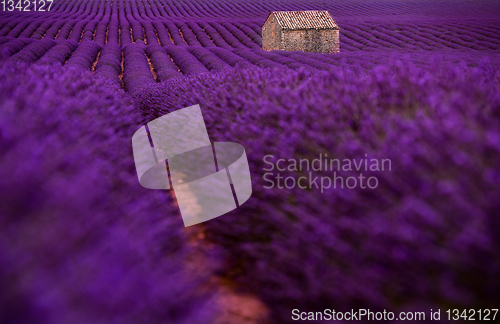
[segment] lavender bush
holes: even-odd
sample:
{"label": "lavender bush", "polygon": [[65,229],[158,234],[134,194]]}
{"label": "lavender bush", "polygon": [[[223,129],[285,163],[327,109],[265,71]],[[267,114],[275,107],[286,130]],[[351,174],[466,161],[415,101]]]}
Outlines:
{"label": "lavender bush", "polygon": [[207,68],[183,47],[179,46],[167,46],[163,48],[172,59],[179,68],[181,72],[185,75],[193,75],[201,73],[208,72]]}
{"label": "lavender bush", "polygon": [[171,59],[166,53],[164,49],[160,46],[151,46],[151,45],[146,48],[146,53],[150,59],[152,64],[153,64],[155,73],[158,81],[164,81],[173,78],[183,77],[177,66],[175,65]]}
{"label": "lavender bush", "polygon": [[[325,307],[340,310],[360,309],[402,311],[444,308],[494,308],[500,285],[498,198],[500,191],[500,73],[485,61],[478,68],[456,67],[439,62],[425,70],[399,61],[374,67],[371,71],[343,68],[309,77],[304,71],[294,72],[279,70],[232,70],[225,73],[195,77],[182,84],[161,84],[145,92],[138,100],[141,109],[152,119],[178,108],[200,103],[210,133],[216,141],[237,141],[246,147],[252,174],[253,198],[235,211],[205,224],[210,240],[225,248],[228,265],[224,274],[266,302],[272,311],[271,322],[282,323],[289,322],[292,308],[321,312]],[[331,188],[322,193],[317,189],[265,189],[263,156],[274,155],[273,161],[282,158],[318,158],[320,153],[339,158],[361,159],[367,156],[392,160],[392,171],[380,174],[378,187],[374,190]],[[283,176],[299,177],[306,174],[282,171]],[[326,176],[329,172],[317,172],[315,176]],[[345,177],[357,174],[346,172]]]}
{"label": "lavender bush", "polygon": [[199,61],[210,71],[224,71],[232,67],[229,64],[225,62],[208,50],[202,47],[189,47],[188,50]]}
{"label": "lavender bush", "polygon": [[36,41],[27,46],[23,49],[11,57],[9,61],[16,62],[34,63],[53,47],[56,45],[56,42],[52,40],[39,40],[41,41]]}
{"label": "lavender bush", "polygon": [[230,65],[234,67],[247,68],[251,68],[255,66],[250,63],[250,62],[235,54],[231,51],[222,48],[216,47],[214,47],[209,49],[210,51],[216,55],[221,59]]}
{"label": "lavender bush", "polygon": [[[400,311],[459,308],[468,309],[499,308],[499,258],[500,124],[500,8],[496,0],[412,1],[335,1],[331,2],[219,0],[156,1],[152,0],[81,1],[57,0],[50,11],[35,11],[33,1],[27,11],[4,12],[0,17],[0,192],[3,198],[0,207],[0,323],[289,323],[292,309],[311,311],[360,309]],[[135,176],[129,138],[139,126],[156,117],[193,104],[200,104],[212,140],[242,143],[248,155],[253,183],[252,199],[229,214],[184,230],[173,195],[141,188]],[[391,159],[392,170],[377,174],[377,189],[266,188],[265,172],[276,178],[277,170],[267,171],[263,159],[316,159],[321,154],[340,159]],[[271,10],[329,10],[340,26],[340,54],[262,51],[262,25]],[[279,175],[296,180],[307,173],[285,170]],[[344,178],[361,175],[353,170],[339,172]],[[314,176],[333,176],[329,171],[315,171]]]}
{"label": "lavender bush", "polygon": [[99,52],[100,52],[101,48],[96,42],[87,41],[79,44],[78,48],[75,51],[71,57],[67,61],[65,66],[70,67],[75,67],[79,68],[83,70],[90,70],[91,66],[95,61]]}
{"label": "lavender bush", "polygon": [[134,43],[126,45],[123,50],[124,56],[124,65],[125,71],[123,77],[123,81],[126,89],[131,92],[135,92],[140,91],[144,87],[152,85],[154,83],[154,79],[149,68],[148,62],[144,50],[144,45]]}
{"label": "lavender bush", "polygon": [[152,192],[137,185],[129,139],[142,122],[125,93],[112,89],[82,70],[40,66],[14,68],[4,64],[0,67],[0,80],[10,80],[0,83],[0,165],[0,194],[3,202],[0,206],[0,264],[0,323],[106,323],[145,322],[195,323],[210,322],[211,310],[203,305],[209,295],[200,288],[211,272],[209,263],[203,264],[203,271],[197,270],[185,262],[195,251],[188,245],[178,210],[168,204],[169,198],[162,192]]}
{"label": "lavender bush", "polygon": [[98,62],[95,68],[96,74],[117,85],[121,85],[120,74],[121,70],[122,50],[118,44],[112,42],[105,45],[100,53]]}

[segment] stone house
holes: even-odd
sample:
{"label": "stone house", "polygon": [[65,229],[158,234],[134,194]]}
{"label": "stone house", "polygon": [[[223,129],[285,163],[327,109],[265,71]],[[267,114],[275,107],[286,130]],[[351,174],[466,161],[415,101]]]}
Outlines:
{"label": "stone house", "polygon": [[265,22],[262,28],[262,48],[267,51],[274,50],[299,51],[325,53],[339,53],[339,27],[328,11],[319,11],[279,11],[271,12]]}

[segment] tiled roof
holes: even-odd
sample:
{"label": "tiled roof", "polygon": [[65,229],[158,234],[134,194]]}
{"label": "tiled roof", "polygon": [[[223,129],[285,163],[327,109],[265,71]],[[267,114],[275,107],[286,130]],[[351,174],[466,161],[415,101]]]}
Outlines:
{"label": "tiled roof", "polygon": [[282,29],[292,30],[309,29],[339,29],[335,21],[331,16],[328,11],[321,11],[317,10],[315,11],[275,11],[270,14],[275,16],[278,23]]}

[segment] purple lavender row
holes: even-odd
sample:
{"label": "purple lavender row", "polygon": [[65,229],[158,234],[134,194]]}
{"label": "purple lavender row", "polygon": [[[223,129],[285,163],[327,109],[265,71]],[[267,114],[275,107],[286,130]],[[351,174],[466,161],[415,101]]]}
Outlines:
{"label": "purple lavender row", "polygon": [[246,25],[254,30],[254,32],[258,34],[258,35],[262,37],[262,30],[261,25],[256,23],[248,22]]}
{"label": "purple lavender row", "polygon": [[100,45],[92,41],[85,41],[80,43],[78,47],[70,58],[66,63],[65,67],[72,67],[87,71],[90,70],[98,55],[101,49]]}
{"label": "purple lavender row", "polygon": [[189,15],[189,17],[194,17],[198,18],[203,17],[207,17],[208,12],[205,9],[201,8],[200,4],[197,2],[185,2],[186,5],[190,7],[189,8],[188,10],[190,10]]}
{"label": "purple lavender row", "polygon": [[107,40],[106,39],[106,33],[108,32],[108,28],[111,29],[112,27],[106,22],[99,22],[96,27],[96,29],[94,37],[94,41],[100,45],[101,47],[105,45]]}
{"label": "purple lavender row", "polygon": [[[441,44],[447,47],[455,49],[464,49],[461,45],[455,42],[453,42],[437,37],[433,37],[432,35],[422,34],[417,30],[408,31],[406,28],[402,28],[400,33],[403,37],[407,37],[408,42],[418,42],[419,47],[427,50],[431,50],[436,43],[441,45]],[[424,35],[422,36],[419,35]]]}
{"label": "purple lavender row", "polygon": [[169,33],[165,26],[162,22],[155,21],[153,24],[159,39],[162,46],[173,45],[175,44],[171,41]]}
{"label": "purple lavender row", "polygon": [[87,22],[86,20],[81,20],[83,21],[77,21],[72,28],[69,35],[68,40],[70,40],[76,42],[80,42],[83,31],[85,26]]}
{"label": "purple lavender row", "polygon": [[156,20],[157,19],[156,16],[157,14],[159,17],[159,13],[155,3],[151,4],[152,3],[148,0],[144,0],[144,5],[147,17],[152,21]]}
{"label": "purple lavender row", "polygon": [[246,48],[237,38],[232,35],[230,31],[228,31],[225,27],[218,23],[210,23],[210,24],[221,36],[228,44],[235,48]]}
{"label": "purple lavender row", "polygon": [[141,0],[135,1],[137,0],[130,0],[134,18],[135,18],[141,23],[143,23],[146,15],[143,4]]}
{"label": "purple lavender row", "polygon": [[118,0],[113,0],[113,5],[111,9],[111,13],[110,20],[108,27],[106,43],[112,42],[118,44],[119,44],[120,40],[119,38],[120,32],[120,24],[119,15],[118,4]]}
{"label": "purple lavender row", "polygon": [[30,44],[34,41],[33,39],[21,38],[15,38],[1,45],[0,46],[0,59],[4,59],[8,58],[21,50],[26,46]]}
{"label": "purple lavender row", "polygon": [[[429,37],[423,37],[418,35],[418,32],[414,31],[411,32],[407,30],[403,29],[402,29],[400,33],[403,36],[407,37],[408,41],[408,43],[412,44],[416,44],[419,48],[430,49],[432,49],[432,42],[427,38]],[[457,43],[449,42],[446,46],[456,49],[463,49],[463,47]]]}
{"label": "purple lavender row", "polygon": [[174,63],[178,66],[181,72],[185,75],[193,75],[201,73],[208,72],[207,68],[190,53],[185,47],[179,46],[165,46],[164,48],[169,56],[173,59]]}
{"label": "purple lavender row", "polygon": [[310,53],[298,52],[282,51],[278,51],[280,54],[284,56],[294,60],[301,63],[304,63],[310,66],[319,70],[326,71],[330,71],[333,67],[333,66],[314,59],[307,54],[311,54]]}
{"label": "purple lavender row", "polygon": [[0,45],[1,45],[8,42],[13,40],[15,38],[7,37],[0,37]]}
{"label": "purple lavender row", "polygon": [[187,21],[186,24],[192,31],[195,35],[200,44],[204,47],[212,47],[216,46],[210,39],[205,31],[195,22],[191,21]]}
{"label": "purple lavender row", "polygon": [[233,49],[232,48],[221,36],[212,26],[205,22],[200,22],[199,25],[207,34],[215,45],[222,48],[229,50]]}
{"label": "purple lavender row", "polygon": [[359,50],[362,46],[358,43],[351,40],[347,38],[343,35],[341,35],[339,39],[340,41],[340,52],[349,51],[354,51]]}
{"label": "purple lavender row", "polygon": [[134,42],[138,42],[140,41],[144,42],[145,35],[144,34],[142,25],[138,22],[134,20],[130,19],[129,20],[132,31],[132,37]]}
{"label": "purple lavender row", "polygon": [[[389,33],[387,28],[391,28],[389,30],[391,30],[390,37],[390,42],[395,45],[402,48],[419,49],[419,47],[409,43],[410,40],[409,40],[407,36],[401,35],[400,32],[399,27],[395,26],[391,27],[386,27],[384,28],[379,26],[375,26],[374,29],[384,34]],[[388,37],[385,38],[388,39]],[[394,30],[395,32],[392,31]]]}
{"label": "purple lavender row", "polygon": [[0,30],[0,36],[7,36],[10,31],[20,22],[16,20],[12,20],[4,25]]}
{"label": "purple lavender row", "polygon": [[22,21],[20,22],[8,32],[6,36],[15,38],[20,37],[20,35],[23,31],[30,23],[27,21]]}
{"label": "purple lavender row", "polygon": [[164,48],[160,46],[156,45],[148,45],[145,50],[145,51],[151,62],[154,68],[157,77],[157,81],[161,82],[167,80],[183,76],[178,67],[173,63],[171,58],[167,55]]}
{"label": "purple lavender row", "polygon": [[[354,26],[350,29],[351,32],[356,34],[359,37],[366,39],[370,39],[374,46],[374,47],[391,48],[395,47],[391,37],[387,37],[387,34],[379,32],[372,28],[366,26],[362,26],[358,27]],[[399,43],[399,45],[405,45],[403,44]]]}
{"label": "purple lavender row", "polygon": [[166,2],[165,0],[164,5],[165,3],[165,7],[168,7],[168,12],[170,17],[182,17],[182,15],[179,10],[176,4],[177,3],[170,2]]}
{"label": "purple lavender row", "polygon": [[129,44],[123,47],[124,62],[123,63],[124,68],[123,81],[126,90],[135,93],[146,87],[150,86],[155,83],[155,81],[150,69],[148,61],[144,51],[144,45],[133,43],[134,44]]}
{"label": "purple lavender row", "polygon": [[175,45],[184,46],[186,46],[187,45],[179,31],[179,30],[176,24],[170,21],[166,21],[168,22],[164,22],[165,26],[166,26]]}
{"label": "purple lavender row", "polygon": [[35,64],[44,65],[64,65],[66,61],[70,58],[73,52],[75,51],[79,44],[68,40],[58,42],[58,44],[53,47],[43,55],[43,57],[38,60]]}
{"label": "purple lavender row", "polygon": [[203,16],[202,14],[201,17],[215,18],[219,18],[221,16],[219,16],[215,13],[213,9],[215,8],[213,3],[211,2],[196,2],[193,4],[199,11],[203,12]]}
{"label": "purple lavender row", "polygon": [[379,47],[379,45],[371,40],[360,36],[356,33],[351,30],[356,28],[352,27],[348,30],[343,30],[343,35],[348,38],[361,44],[363,49],[370,48],[375,48]]}
{"label": "purple lavender row", "polygon": [[[111,5],[110,1],[107,1],[104,10],[103,14],[101,10],[101,15],[99,15],[93,20],[97,23],[95,31],[94,41],[100,45],[101,47],[105,45],[107,41],[107,37],[108,29],[111,29],[110,21],[112,13],[111,12]],[[100,20],[99,17],[103,17]]]}
{"label": "purple lavender row", "polygon": [[[496,44],[496,45],[500,45],[500,39],[498,39],[499,31],[495,29],[491,30],[489,25],[481,26],[477,26],[470,26],[465,30],[467,34],[472,36],[476,39],[480,41],[484,41]],[[456,31],[458,33],[463,32],[460,26],[449,26],[450,30]]]}
{"label": "purple lavender row", "polygon": [[128,1],[120,0],[119,13],[119,21],[121,33],[120,42],[122,46],[129,44],[133,42],[133,31],[130,23],[128,19],[131,15],[130,9]]}
{"label": "purple lavender row", "polygon": [[[410,46],[404,36],[399,35],[399,33],[388,33],[387,30],[379,26],[374,26],[369,32],[374,35],[378,39],[386,43],[387,43],[387,47],[392,48],[390,47],[409,48],[416,49],[416,46]],[[351,33],[351,37],[353,37],[352,35]]]}
{"label": "purple lavender row", "polygon": [[254,53],[263,57],[270,60],[278,63],[294,70],[304,69],[310,72],[314,73],[319,71],[318,69],[311,66],[300,63],[286,56],[281,55],[281,51],[276,51],[270,52],[262,50],[258,50],[254,52]]}
{"label": "purple lavender row", "polygon": [[144,6],[146,13],[148,19],[152,21],[159,19],[155,16],[158,15],[159,17],[159,13],[157,8],[156,7],[156,3],[151,4],[149,0],[144,0]]}
{"label": "purple lavender row", "polygon": [[498,49],[500,44],[500,43],[497,39],[495,47],[495,40],[490,38],[488,41],[484,41],[484,38],[479,35],[474,35],[473,37],[466,35],[459,35],[458,33],[464,31],[457,31],[457,36],[453,36],[444,34],[428,28],[422,27],[419,32],[420,32],[422,36],[427,35],[441,42],[445,41],[449,43],[459,44],[465,47],[470,48],[482,50],[485,49]]}
{"label": "purple lavender row", "polygon": [[200,62],[210,71],[214,71],[219,72],[227,70],[231,68],[229,64],[219,58],[215,54],[211,52],[207,49],[199,46],[195,47],[190,46],[186,49]]}
{"label": "purple lavender row", "polygon": [[94,39],[94,32],[96,27],[96,23],[94,21],[90,21],[86,23],[83,29],[83,32],[81,36],[81,42],[88,41],[93,41]]}
{"label": "purple lavender row", "polygon": [[191,17],[190,12],[189,14],[185,7],[185,2],[180,2],[175,4],[176,9],[180,12],[181,16],[184,17],[188,18]]}
{"label": "purple lavender row", "polygon": [[129,23],[126,17],[125,8],[123,4],[123,0],[119,0],[120,4],[118,8],[118,14],[120,33],[120,45],[124,46],[124,45],[132,43],[132,39],[131,28]]}
{"label": "purple lavender row", "polygon": [[35,21],[31,21],[27,27],[20,33],[18,37],[23,38],[28,38],[32,36],[33,34],[42,23],[42,21],[36,20]]}
{"label": "purple lavender row", "polygon": [[164,3],[164,1],[159,1],[159,3],[157,6],[158,9],[161,14],[162,17],[165,18],[171,17],[175,16],[168,5],[163,5]]}
{"label": "purple lavender row", "polygon": [[32,35],[28,36],[30,37],[38,40],[42,39],[52,24],[56,23],[55,22],[54,20],[45,20],[36,28]]}
{"label": "purple lavender row", "polygon": [[96,75],[100,76],[113,83],[119,86],[121,86],[120,74],[122,69],[121,65],[122,59],[122,48],[116,43],[110,42],[105,45],[102,49],[100,53],[98,61],[95,67],[95,71]]}
{"label": "purple lavender row", "polygon": [[225,62],[232,66],[232,67],[245,69],[254,68],[256,67],[248,61],[240,56],[235,54],[231,51],[223,48],[217,47],[211,47],[206,49],[208,49],[208,50],[216,55]]}
{"label": "purple lavender row", "polygon": [[242,44],[252,49],[260,49],[261,47],[257,44],[248,36],[239,29],[232,24],[230,23],[226,23],[226,22],[221,24],[224,28],[237,38],[238,41]]}
{"label": "purple lavender row", "polygon": [[49,50],[57,44],[54,40],[39,40],[33,42],[11,57],[10,57],[9,61],[17,63],[19,62],[23,62],[28,64],[32,64],[36,62],[40,58]]}
{"label": "purple lavender row", "polygon": [[54,22],[43,36],[43,39],[55,39],[63,25],[64,25],[64,21],[54,21]]}
{"label": "purple lavender row", "polygon": [[252,41],[261,47],[262,45],[262,37],[253,29],[245,24],[241,23],[235,23],[234,25],[247,35]]}
{"label": "purple lavender row", "polygon": [[142,23],[143,25],[145,36],[145,40],[148,45],[160,45],[160,42],[155,31],[155,29],[151,22],[145,21]]}
{"label": "purple lavender row", "polygon": [[[161,87],[142,95],[144,99],[140,105],[154,117],[196,102],[209,108],[202,112],[208,125],[220,123],[222,114],[232,127],[219,127],[214,134],[214,140],[233,139],[247,148],[254,189],[252,198],[235,213],[207,223],[208,231],[229,256],[229,268],[240,270],[240,283],[271,304],[274,311],[269,323],[288,323],[291,307],[307,308],[324,302],[348,309],[363,306],[397,311],[415,307],[423,311],[445,302],[466,308],[471,302],[486,306],[499,297],[497,269],[491,262],[499,257],[497,246],[500,223],[496,213],[500,191],[499,181],[500,149],[499,98],[495,78],[499,70],[488,65],[474,69],[438,62],[424,70],[416,68],[404,60],[397,62],[391,58],[371,70],[354,70],[344,67],[309,77],[302,72],[252,69],[237,69],[186,80],[181,91],[173,94]],[[280,158],[298,157],[312,160],[326,153],[333,158],[363,159],[366,154],[372,158],[392,160],[392,170],[378,173],[379,185],[376,189],[341,189],[339,184],[322,193],[314,187],[310,190],[269,188],[263,176],[268,165],[263,162],[263,156],[274,155],[273,162]],[[432,278],[453,278],[446,287],[438,286]],[[283,176],[299,177],[308,173],[279,172]],[[481,258],[471,252],[481,245]],[[392,287],[394,294],[383,293],[388,284]],[[321,171],[318,176],[333,176],[333,172]],[[311,290],[297,289],[302,285],[315,288]],[[376,53],[383,62],[385,53]],[[460,293],[450,295],[450,287]],[[311,266],[304,266],[304,259],[309,260]],[[366,55],[359,55],[358,60],[366,59]],[[252,243],[240,245],[241,240]],[[429,54],[439,58],[440,53]]]}
{"label": "purple lavender row", "polygon": [[[471,47],[475,49],[486,49],[486,47],[481,46],[481,45],[477,38],[473,37],[469,34],[465,34],[463,31],[459,30],[454,30],[453,28],[449,28],[449,31],[454,31],[461,40],[465,41],[468,47],[470,46]],[[424,27],[419,27],[419,31],[432,36],[434,38],[440,39],[437,31],[433,29]]]}
{"label": "purple lavender row", "polygon": [[244,48],[245,49],[236,49],[232,51],[233,53],[238,55],[253,64],[263,68],[277,68],[281,69],[285,68],[285,66],[281,64],[272,61],[254,53],[254,52],[248,49]]}
{"label": "purple lavender row", "polygon": [[200,44],[197,39],[194,33],[193,32],[186,24],[182,23],[177,23],[176,25],[182,34],[183,38],[187,43],[190,46],[199,46]]}
{"label": "purple lavender row", "polygon": [[60,29],[58,34],[57,35],[56,40],[64,40],[68,39],[69,36],[73,28],[73,27],[76,23],[76,21],[66,21]]}
{"label": "purple lavender row", "polygon": [[[2,239],[0,265],[1,298],[8,298],[11,309],[23,309],[22,312],[2,311],[2,323],[95,323],[99,322],[140,323],[144,321],[185,324],[213,322],[213,306],[203,302],[212,298],[210,293],[200,295],[195,287],[202,287],[212,276],[214,266],[204,263],[204,275],[184,263],[186,256],[194,255],[182,230],[182,219],[177,209],[170,204],[162,191],[151,192],[138,187],[130,147],[130,136],[145,123],[124,91],[117,91],[88,72],[51,66],[37,66],[15,69],[3,64],[0,69],[0,89],[2,144],[0,148],[2,159],[0,192],[5,200],[0,206],[0,235]],[[126,294],[113,294],[118,287],[125,290]],[[50,300],[43,301],[42,312],[38,301],[48,296]]]}
{"label": "purple lavender row", "polygon": [[[447,47],[455,48],[460,48],[460,46],[473,49],[486,49],[486,47],[481,46],[482,44],[476,40],[466,41],[456,37],[452,36],[448,36],[442,33],[437,34],[436,31],[424,27],[415,32],[415,35],[431,40],[438,44],[442,44]],[[486,45],[491,45],[490,43]]]}

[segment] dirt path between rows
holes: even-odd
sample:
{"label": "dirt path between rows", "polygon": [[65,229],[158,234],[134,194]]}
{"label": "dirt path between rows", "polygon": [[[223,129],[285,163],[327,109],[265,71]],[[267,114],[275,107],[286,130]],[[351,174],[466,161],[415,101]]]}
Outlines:
{"label": "dirt path between rows", "polygon": [[[267,306],[256,296],[251,294],[238,292],[238,287],[236,283],[230,279],[215,275],[208,280],[207,287],[201,288],[210,291],[214,296],[208,302],[212,308],[216,309],[216,315],[213,324],[261,324],[268,323],[268,319],[270,312]],[[214,247],[214,244],[207,240],[205,233],[206,229],[202,223],[197,225],[184,228],[186,232],[187,243],[193,252],[189,259],[186,260],[186,266],[195,272],[201,269],[208,269],[213,260],[209,259],[209,250]],[[174,206],[178,208],[176,201],[174,192],[170,191],[173,201]]]}

